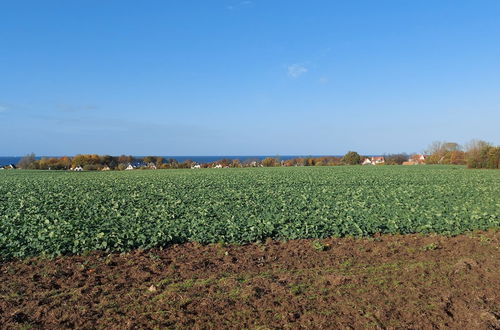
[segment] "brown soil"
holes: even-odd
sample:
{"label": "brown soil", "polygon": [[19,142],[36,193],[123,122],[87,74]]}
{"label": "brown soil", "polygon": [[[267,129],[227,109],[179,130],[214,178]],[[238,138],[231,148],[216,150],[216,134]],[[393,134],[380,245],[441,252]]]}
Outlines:
{"label": "brown soil", "polygon": [[342,238],[317,241],[305,240],[236,246],[184,244],[161,250],[137,251],[125,254],[96,253],[86,256],[71,256],[48,260],[39,258],[0,264],[0,328],[118,328],[123,329],[164,327],[215,328],[280,328],[284,327],[329,328],[442,328],[447,327],[469,329],[500,328],[500,231],[488,231],[453,237],[409,235],[403,236],[384,236],[367,239]]}

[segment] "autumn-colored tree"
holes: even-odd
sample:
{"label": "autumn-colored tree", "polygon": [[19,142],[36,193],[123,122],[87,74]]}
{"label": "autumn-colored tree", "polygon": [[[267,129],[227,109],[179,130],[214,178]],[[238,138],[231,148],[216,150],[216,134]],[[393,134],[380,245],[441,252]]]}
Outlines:
{"label": "autumn-colored tree", "polygon": [[196,164],[191,160],[186,160],[180,163],[177,164],[178,168],[191,168],[193,164]]}
{"label": "autumn-colored tree", "polygon": [[426,159],[426,163],[431,164],[451,164],[451,153],[461,151],[461,147],[458,143],[452,142],[448,142],[434,141],[428,148],[426,152],[429,156]]}
{"label": "autumn-colored tree", "polygon": [[222,159],[216,162],[218,164],[222,165],[223,167],[227,167],[231,165],[232,164],[232,160],[227,158],[223,158],[225,159]]}
{"label": "autumn-colored tree", "polygon": [[142,159],[143,164],[144,163],[147,164],[151,163],[155,163],[156,159],[156,157],[154,156],[147,156]]}
{"label": "autumn-colored tree", "polygon": [[342,159],[338,157],[329,157],[327,165],[330,166],[334,166],[341,165],[342,163]]}
{"label": "autumn-colored tree", "polygon": [[279,165],[278,160],[276,158],[268,157],[262,160],[262,165],[265,167],[274,167]]}
{"label": "autumn-colored tree", "polygon": [[498,147],[490,147],[488,153],[488,159],[487,168],[494,169],[500,169],[500,146],[496,146]]}
{"label": "autumn-colored tree", "polygon": [[317,161],[313,158],[307,158],[306,161],[306,166],[315,166],[316,162]]}
{"label": "autumn-colored tree", "polygon": [[500,146],[495,147],[488,143],[484,141],[477,140],[473,140],[467,144],[466,149],[467,150],[466,154],[467,166],[470,168],[485,168],[496,169],[500,168]]}
{"label": "autumn-colored tree", "polygon": [[70,169],[72,164],[72,159],[69,157],[65,156],[60,158],[58,162],[61,169]]}
{"label": "autumn-colored tree", "polygon": [[38,164],[37,169],[39,169],[44,170],[49,168],[48,158],[44,157],[43,157],[37,161]]}
{"label": "autumn-colored tree", "polygon": [[456,151],[451,151],[449,154],[449,164],[460,165],[464,165],[465,163],[465,152],[460,150],[454,150]]}
{"label": "autumn-colored tree", "polygon": [[474,139],[467,143],[465,147],[466,153],[466,163],[469,168],[482,168],[486,166],[486,157],[487,149],[492,145],[487,142],[480,140],[476,140]]}
{"label": "autumn-colored tree", "polygon": [[326,166],[328,163],[328,157],[317,157],[319,158],[315,158],[315,166]]}
{"label": "autumn-colored tree", "polygon": [[120,155],[118,158],[118,163],[123,164],[128,164],[133,162],[133,158],[132,156]]}
{"label": "autumn-colored tree", "polygon": [[164,158],[160,156],[156,156],[158,157],[155,157],[155,163],[157,167],[160,167],[164,162]]}

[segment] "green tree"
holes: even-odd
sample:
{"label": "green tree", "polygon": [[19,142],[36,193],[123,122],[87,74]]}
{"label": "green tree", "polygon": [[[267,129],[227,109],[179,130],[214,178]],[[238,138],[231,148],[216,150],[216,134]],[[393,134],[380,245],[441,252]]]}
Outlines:
{"label": "green tree", "polygon": [[360,155],[356,152],[352,151],[350,151],[344,155],[342,159],[342,161],[344,164],[351,165],[355,165],[360,164],[361,160],[361,159]]}
{"label": "green tree", "polygon": [[387,165],[401,165],[401,164],[409,159],[409,157],[407,154],[401,153],[399,154],[394,154],[384,155],[385,163]]}

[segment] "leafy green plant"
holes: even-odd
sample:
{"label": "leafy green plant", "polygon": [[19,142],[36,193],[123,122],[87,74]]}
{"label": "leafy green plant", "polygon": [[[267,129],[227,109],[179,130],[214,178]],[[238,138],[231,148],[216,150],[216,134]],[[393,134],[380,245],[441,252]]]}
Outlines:
{"label": "leafy green plant", "polygon": [[429,251],[438,249],[440,247],[435,243],[431,243],[427,245],[425,245],[422,249],[425,251]]}
{"label": "leafy green plant", "polygon": [[265,241],[270,238],[279,240],[352,236],[356,237],[380,234],[434,233],[453,235],[476,229],[482,230],[500,227],[500,171],[470,171],[458,166],[364,167],[358,166],[326,167],[304,167],[250,168],[219,170],[173,170],[106,172],[27,171],[0,171],[0,259],[23,258],[31,256],[55,256],[63,254],[79,254],[98,250],[110,252],[124,252],[136,249],[159,248],[190,241],[202,244],[221,243],[221,247],[227,243],[241,244]]}
{"label": "leafy green plant", "polygon": [[327,248],[327,246],[320,241],[319,240],[315,240],[312,242],[312,246],[315,250],[320,251],[325,251]]}

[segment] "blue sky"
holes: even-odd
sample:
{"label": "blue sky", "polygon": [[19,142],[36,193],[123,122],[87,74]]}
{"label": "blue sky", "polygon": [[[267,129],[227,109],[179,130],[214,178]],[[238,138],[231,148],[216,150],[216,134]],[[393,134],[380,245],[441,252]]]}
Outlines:
{"label": "blue sky", "polygon": [[366,154],[421,151],[434,140],[447,140],[462,143],[475,137],[500,144],[500,1],[331,1],[229,0],[113,1],[22,0],[0,2],[0,156],[21,155],[31,152],[41,155],[72,155],[78,153],[189,155],[230,155],[343,154],[350,149]]}

